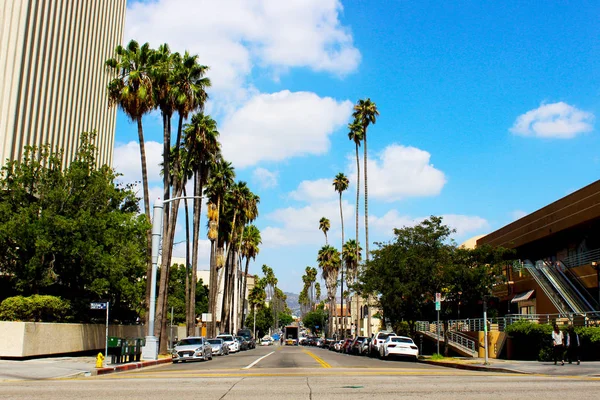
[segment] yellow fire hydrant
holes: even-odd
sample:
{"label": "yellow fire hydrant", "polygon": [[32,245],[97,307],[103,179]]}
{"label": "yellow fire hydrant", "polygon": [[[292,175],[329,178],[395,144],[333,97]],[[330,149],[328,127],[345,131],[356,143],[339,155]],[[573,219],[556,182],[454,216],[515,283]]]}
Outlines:
{"label": "yellow fire hydrant", "polygon": [[96,368],[102,368],[103,366],[103,362],[105,358],[102,353],[98,353],[96,361]]}

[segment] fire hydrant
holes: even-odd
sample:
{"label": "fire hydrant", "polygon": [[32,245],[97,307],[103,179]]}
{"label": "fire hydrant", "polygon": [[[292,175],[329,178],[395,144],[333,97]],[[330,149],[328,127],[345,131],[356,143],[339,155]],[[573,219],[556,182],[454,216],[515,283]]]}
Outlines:
{"label": "fire hydrant", "polygon": [[103,366],[103,362],[105,358],[102,353],[98,353],[96,361],[96,368],[102,368]]}

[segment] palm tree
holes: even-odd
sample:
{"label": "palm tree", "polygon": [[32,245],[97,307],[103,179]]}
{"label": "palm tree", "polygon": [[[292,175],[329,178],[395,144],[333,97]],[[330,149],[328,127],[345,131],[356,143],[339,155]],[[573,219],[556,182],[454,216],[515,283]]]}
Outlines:
{"label": "palm tree", "polygon": [[[241,294],[241,298],[245,303],[247,284],[247,280],[249,269],[250,258],[254,260],[260,251],[259,247],[262,243],[259,229],[254,225],[249,225],[245,230],[244,237],[242,241],[242,254],[246,259],[245,273],[244,275],[243,288]],[[245,312],[242,316],[241,328],[244,326],[246,314],[245,316]],[[242,307],[243,311],[245,308],[243,303]]]}
{"label": "palm tree", "polygon": [[[142,182],[144,209],[149,224],[151,224],[150,205],[144,135],[142,121],[142,117],[153,109],[154,105],[152,94],[152,81],[148,73],[150,60],[152,53],[148,43],[141,46],[132,39],[125,48],[120,45],[116,47],[114,57],[107,60],[105,64],[111,73],[116,75],[107,86],[109,106],[117,105],[133,121],[137,123],[142,173]],[[151,253],[151,229],[147,230],[147,244],[146,297],[146,305],[148,314],[152,268]],[[154,335],[150,331],[147,335]]]}
{"label": "palm tree", "polygon": [[[355,283],[358,275],[358,266],[361,259],[361,252],[362,250],[355,240],[350,239],[343,245],[342,252],[343,258],[346,269],[347,276],[346,278],[348,287]],[[358,299],[358,295],[356,292],[356,304],[357,318],[355,327],[357,328],[356,334],[359,335],[358,328],[358,320],[360,313],[360,305]]]}
{"label": "palm tree", "polygon": [[326,245],[328,245],[327,231],[328,232],[330,228],[330,222],[328,218],[322,217],[319,222],[319,229],[322,230],[325,236],[326,241]]}
{"label": "palm tree", "polygon": [[352,123],[348,125],[349,130],[348,137],[351,140],[355,143],[356,152],[357,180],[357,186],[356,201],[355,214],[356,212],[355,239],[358,244],[359,242],[359,205],[360,183],[360,172],[359,151],[359,147],[364,137],[363,128],[359,121],[356,118]]}
{"label": "palm tree", "polygon": [[[344,232],[344,225],[342,205],[342,195],[343,191],[347,190],[349,183],[348,178],[342,173],[338,173],[335,177],[333,183],[334,188],[339,194],[340,215],[341,219],[342,239],[342,247],[345,243]],[[344,304],[344,298],[343,293],[344,289],[344,270],[342,264],[341,269],[341,283],[340,287],[341,301],[341,307],[342,319],[343,323],[341,325],[341,338],[345,337],[345,325]],[[343,262],[343,253],[342,258],[341,262]]]}
{"label": "palm tree", "polygon": [[[368,225],[368,180],[367,165],[368,161],[367,150],[367,129],[370,124],[376,124],[376,118],[379,114],[376,104],[368,98],[365,100],[360,99],[354,107],[354,111],[353,115],[356,121],[360,123],[363,127],[364,153],[364,161],[365,189],[365,243],[366,261],[369,262],[369,248]],[[367,329],[367,334],[370,335],[371,325],[369,316],[369,319]]]}
{"label": "palm tree", "polygon": [[[190,325],[188,325],[188,334],[192,335],[195,318],[195,298],[197,278],[198,248],[198,244],[200,236],[200,220],[202,201],[200,197],[209,174],[210,168],[220,151],[220,145],[218,141],[219,131],[218,133],[216,122],[209,116],[199,113],[192,116],[190,123],[186,125],[184,132],[184,144],[187,156],[184,167],[185,171],[190,165],[193,172],[194,192],[193,209],[193,218],[192,267],[192,272],[190,290],[190,302],[188,312]],[[185,187],[186,179],[179,182],[182,190]],[[172,223],[176,223],[175,214]]]}
{"label": "palm tree", "polygon": [[333,316],[335,312],[335,295],[337,287],[337,280],[340,267],[340,255],[338,250],[329,245],[325,245],[319,250],[317,260],[322,271],[322,277],[325,281],[329,303],[329,333],[330,338],[333,334]]}

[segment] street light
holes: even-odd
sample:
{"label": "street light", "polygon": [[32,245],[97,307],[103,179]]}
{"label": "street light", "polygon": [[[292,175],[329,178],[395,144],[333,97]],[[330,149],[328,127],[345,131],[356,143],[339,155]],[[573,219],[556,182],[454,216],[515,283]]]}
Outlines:
{"label": "street light", "polygon": [[162,218],[164,205],[176,200],[197,198],[201,199],[205,196],[181,196],[162,201],[159,197],[155,202],[153,208],[152,235],[152,250],[151,254],[152,270],[150,296],[150,304],[147,335],[145,339],[145,345],[142,352],[142,358],[147,359],[157,360],[159,347],[158,338],[154,335],[156,304],[156,281],[159,247],[162,230]]}

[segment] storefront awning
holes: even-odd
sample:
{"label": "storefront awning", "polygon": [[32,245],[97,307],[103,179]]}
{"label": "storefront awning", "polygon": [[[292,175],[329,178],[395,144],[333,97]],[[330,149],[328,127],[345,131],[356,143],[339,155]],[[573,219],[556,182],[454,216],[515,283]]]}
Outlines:
{"label": "storefront awning", "polygon": [[511,301],[511,303],[515,303],[529,300],[532,298],[535,292],[535,290],[529,290],[529,291],[521,293],[515,296]]}

